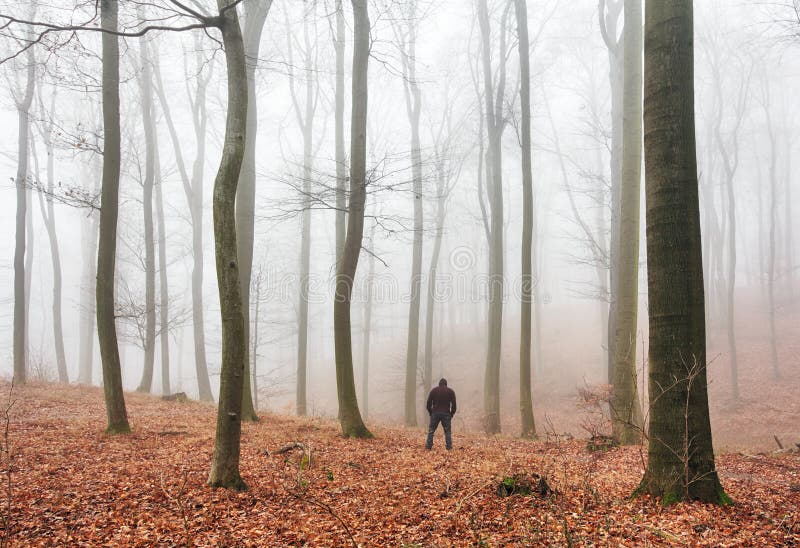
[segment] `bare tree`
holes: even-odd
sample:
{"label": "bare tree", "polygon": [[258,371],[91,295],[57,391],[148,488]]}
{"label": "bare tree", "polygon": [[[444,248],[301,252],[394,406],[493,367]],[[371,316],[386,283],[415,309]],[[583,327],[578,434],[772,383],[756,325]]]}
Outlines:
{"label": "bare tree", "polygon": [[336,287],[334,306],[334,327],[337,392],[339,407],[339,419],[344,437],[373,437],[364,424],[359,410],[354,382],[351,319],[351,300],[353,286],[363,239],[364,212],[366,195],[366,146],[368,89],[367,78],[370,44],[370,27],[367,0],[352,0],[354,19],[353,75],[352,88],[350,185],[350,194],[348,208],[347,231],[341,260],[337,266]]}
{"label": "bare tree", "polygon": [[620,181],[619,236],[619,245],[617,257],[615,339],[614,347],[612,421],[614,437],[619,443],[626,445],[639,443],[641,439],[642,415],[638,395],[636,376],[636,363],[638,304],[639,251],[642,143],[642,0],[624,0],[625,24],[623,34],[623,99],[622,176]]}
{"label": "bare tree", "polygon": [[47,184],[46,199],[42,192],[38,193],[40,209],[45,225],[49,242],[53,276],[52,318],[55,351],[59,382],[68,383],[68,377],[64,345],[63,332],[62,303],[62,272],[53,196],[55,183],[54,162],[54,145],[53,140],[55,128],[53,118],[55,111],[57,93],[55,87],[51,95],[49,108],[50,118],[45,117],[45,109],[41,93],[41,85],[37,89],[38,101],[41,111],[39,130],[47,155],[46,176]]}
{"label": "bare tree", "polygon": [[[241,281],[242,302],[249,304],[242,309],[244,319],[245,341],[249,341],[250,315],[249,302],[253,255],[255,207],[255,158],[258,116],[255,81],[255,71],[258,61],[261,36],[266,19],[272,4],[272,0],[250,0],[244,3],[245,11],[243,37],[246,61],[248,105],[246,141],[243,162],[236,197],[236,233]],[[243,381],[242,419],[250,421],[258,421],[253,402],[249,371],[249,346],[245,343],[244,350],[245,375]]]}
{"label": "bare tree", "polygon": [[[206,96],[208,84],[213,74],[211,69],[197,74],[195,78],[196,84],[194,95],[190,90],[187,77],[187,93],[192,115],[192,121],[197,147],[191,175],[187,171],[183,157],[181,142],[173,121],[162,81],[157,52],[153,57],[153,61],[156,89],[173,146],[175,158],[190,212],[192,233],[192,272],[191,283],[195,368],[198,385],[199,397],[202,401],[213,401],[208,373],[205,339],[204,317],[203,281],[204,275],[203,226],[203,191],[205,144],[207,131]],[[196,41],[196,56],[198,69],[202,64],[200,44]]]}
{"label": "bare tree", "polygon": [[506,58],[507,21],[512,1],[506,2],[501,19],[498,54],[499,70],[496,87],[492,65],[491,30],[487,0],[478,0],[478,20],[482,38],[482,61],[487,138],[489,144],[488,155],[491,177],[486,179],[490,214],[489,229],[489,310],[488,343],[484,385],[485,431],[490,434],[500,432],[500,376],[504,273],[503,228],[502,135],[506,122],[503,110],[506,79],[505,62]]}
{"label": "bare tree", "polygon": [[106,31],[102,35],[102,81],[104,149],[99,228],[99,242],[97,260],[97,279],[96,290],[97,322],[103,373],[103,379],[107,416],[107,433],[125,433],[130,431],[123,392],[120,360],[115,319],[115,300],[114,296],[115,282],[117,223],[119,204],[119,187],[121,156],[119,77],[119,40],[116,34],[118,22],[118,0],[101,0],[101,26]]}
{"label": "bare tree", "polygon": [[644,114],[648,285],[650,333],[649,370],[650,414],[647,468],[637,492],[661,497],[664,504],[680,500],[694,500],[722,504],[730,501],[720,484],[715,467],[708,407],[704,299],[694,119],[694,64],[693,9],[691,0],[647,0],[645,13],[644,80]]}

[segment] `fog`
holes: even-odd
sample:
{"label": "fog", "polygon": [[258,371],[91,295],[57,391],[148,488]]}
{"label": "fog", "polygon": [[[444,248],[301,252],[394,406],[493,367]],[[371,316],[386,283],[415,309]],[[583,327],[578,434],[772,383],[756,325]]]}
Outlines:
{"label": "fog", "polygon": [[[485,172],[486,151],[480,30],[473,1],[416,2],[415,79],[408,74],[408,2],[375,0],[370,3],[371,40],[367,132],[367,195],[363,246],[352,296],[353,363],[359,405],[367,423],[403,423],[410,307],[420,297],[415,381],[418,422],[431,386],[425,378],[426,327],[432,254],[441,235],[432,320],[432,379],[446,378],[459,397],[456,428],[479,430],[485,427],[484,388],[489,339],[490,203]],[[798,438],[796,394],[800,387],[795,212],[800,203],[800,102],[799,22],[791,5],[740,0],[695,1],[695,95],[711,412],[716,446],[743,447],[770,445],[774,435]],[[533,408],[540,434],[590,435],[580,393],[608,382],[608,322],[614,142],[610,53],[601,31],[597,2],[529,2],[534,216]],[[264,24],[255,71],[257,138],[255,144],[255,207],[248,346],[254,374],[256,407],[262,412],[295,413],[302,281],[308,281],[307,415],[337,417],[333,306],[336,279],[335,26],[333,2],[313,2],[274,1]],[[141,386],[147,337],[145,191],[148,150],[142,113],[143,60],[161,79],[151,76],[157,162],[154,188],[163,194],[164,231],[153,221],[155,242],[166,247],[165,265],[154,254],[156,316],[162,313],[162,270],[168,285],[169,322],[156,321],[152,393],[181,392],[199,399],[192,292],[193,232],[185,179],[202,168],[203,326],[211,393],[218,400],[221,362],[221,318],[214,257],[212,190],[225,136],[226,65],[216,33],[159,31],[120,39],[122,158],[115,282],[123,387],[132,391]],[[44,214],[51,199],[62,269],[63,341],[68,382],[78,382],[82,318],[94,316],[91,266],[96,255],[97,209],[86,206],[99,194],[103,144],[99,33],[79,32],[73,37],[64,32],[32,49],[37,62],[28,169],[28,378],[37,381],[58,381],[53,322],[53,263]],[[505,91],[497,103],[502,116],[503,298],[500,362],[500,427],[509,434],[520,430],[519,393],[522,204],[520,80],[514,9],[489,1],[494,78],[505,64]],[[16,176],[19,161],[16,102],[25,86],[26,55],[5,60],[0,165],[6,176],[0,186],[0,322],[0,376],[12,377]],[[647,395],[648,305],[643,171],[639,236],[637,375],[640,396]],[[344,140],[349,158],[352,60],[352,12],[346,9]],[[39,8],[38,18],[61,22],[86,20],[94,7],[60,2]],[[415,170],[421,176],[421,279],[413,285]],[[207,81],[205,150],[198,165],[194,107],[200,81]],[[405,88],[418,87],[421,102],[418,161],[414,157]],[[2,36],[3,59],[18,53],[23,26]],[[52,127],[54,190],[47,192],[48,154],[44,136]],[[310,222],[307,279],[301,267],[303,221]],[[164,390],[160,338],[168,340],[170,387]],[[92,345],[91,384],[102,383],[97,340]],[[120,20],[141,27],[135,7],[122,5]],[[505,12],[508,29],[504,53],[498,39]],[[622,14],[610,29],[615,44],[622,32]],[[2,11],[23,18],[25,6],[7,5]],[[158,2],[148,12],[154,21],[164,13]],[[170,133],[160,86],[176,133]],[[171,16],[161,23],[177,27],[183,20]],[[313,116],[307,144],[303,126]],[[364,391],[364,358],[370,362]],[[736,363],[736,395],[731,364]]]}

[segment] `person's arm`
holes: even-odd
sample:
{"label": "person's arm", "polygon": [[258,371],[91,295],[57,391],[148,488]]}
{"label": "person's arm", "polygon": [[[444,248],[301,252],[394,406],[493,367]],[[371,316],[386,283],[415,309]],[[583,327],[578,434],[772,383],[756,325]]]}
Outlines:
{"label": "person's arm", "polygon": [[451,388],[451,416],[456,414],[456,397],[455,393]]}
{"label": "person's arm", "polygon": [[430,415],[432,411],[433,402],[432,398],[433,394],[433,391],[431,391],[427,399],[426,406],[427,411]]}

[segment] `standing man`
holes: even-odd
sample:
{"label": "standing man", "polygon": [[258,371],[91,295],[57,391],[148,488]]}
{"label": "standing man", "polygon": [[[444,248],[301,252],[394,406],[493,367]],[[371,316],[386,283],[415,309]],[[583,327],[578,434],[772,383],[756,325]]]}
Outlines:
{"label": "standing man", "polygon": [[438,386],[432,389],[427,399],[426,408],[430,416],[430,422],[426,445],[426,449],[430,450],[432,447],[434,435],[439,423],[441,422],[445,435],[445,443],[447,451],[452,449],[451,426],[451,420],[456,411],[456,398],[455,393],[452,389],[448,387],[446,379],[442,378],[439,382]]}

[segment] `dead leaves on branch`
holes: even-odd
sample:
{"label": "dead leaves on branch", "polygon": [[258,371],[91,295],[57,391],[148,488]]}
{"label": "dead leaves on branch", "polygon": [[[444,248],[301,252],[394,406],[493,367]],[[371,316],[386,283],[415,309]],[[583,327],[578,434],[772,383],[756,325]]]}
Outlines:
{"label": "dead leaves on branch", "polygon": [[[343,440],[335,421],[267,415],[260,423],[244,427],[241,470],[252,489],[240,494],[205,486],[213,445],[215,407],[197,403],[180,404],[137,394],[127,395],[134,432],[128,436],[104,436],[102,390],[38,384],[17,390],[10,426],[10,438],[14,453],[10,530],[11,545],[218,546],[393,546],[418,544],[423,546],[502,545],[706,545],[788,545],[800,543],[800,491],[800,455],[794,454],[768,455],[724,455],[718,460],[722,481],[738,505],[724,508],[697,504],[677,504],[663,509],[656,500],[627,498],[641,478],[641,456],[636,447],[589,453],[583,440],[533,442],[455,433],[455,451],[424,451],[424,431],[377,427],[375,440]],[[529,482],[534,495],[511,491],[498,497],[498,485],[509,479]],[[553,492],[542,495],[540,480]]]}

